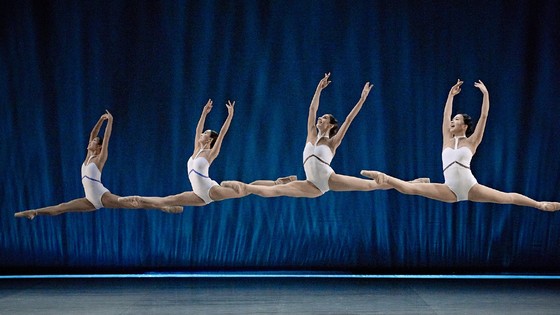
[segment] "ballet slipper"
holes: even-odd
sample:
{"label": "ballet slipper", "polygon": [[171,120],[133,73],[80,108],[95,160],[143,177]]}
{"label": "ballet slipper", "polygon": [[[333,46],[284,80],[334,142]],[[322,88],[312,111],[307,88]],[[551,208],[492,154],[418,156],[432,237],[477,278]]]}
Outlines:
{"label": "ballet slipper", "polygon": [[545,211],[550,211],[548,212],[556,211],[560,210],[560,203],[556,202],[540,202],[539,209]]}
{"label": "ballet slipper", "polygon": [[233,189],[236,193],[241,194],[246,194],[246,184],[238,181],[222,181],[221,184],[221,186]]}
{"label": "ballet slipper", "polygon": [[28,210],[24,211],[18,212],[14,214],[14,217],[24,217],[30,220],[33,220],[37,215],[37,210]]}
{"label": "ballet slipper", "polygon": [[363,170],[359,173],[363,176],[370,178],[374,180],[379,184],[385,184],[388,180],[388,176],[385,174],[377,171],[373,171]]}
{"label": "ballet slipper", "polygon": [[141,198],[140,196],[127,196],[125,197],[119,197],[117,200],[118,202],[131,207],[132,208],[140,208]]}
{"label": "ballet slipper", "polygon": [[275,185],[279,185],[286,184],[290,182],[295,181],[297,180],[297,176],[293,175],[285,177],[281,177],[277,179],[274,181]]}

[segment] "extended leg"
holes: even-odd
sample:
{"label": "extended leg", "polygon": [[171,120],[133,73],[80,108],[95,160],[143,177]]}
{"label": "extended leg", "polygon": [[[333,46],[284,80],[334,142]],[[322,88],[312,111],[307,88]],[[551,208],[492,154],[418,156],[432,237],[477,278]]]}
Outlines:
{"label": "extended leg", "polygon": [[329,189],[336,191],[368,191],[382,189],[391,189],[392,187],[386,184],[379,184],[374,180],[369,179],[365,179],[344,175],[333,173],[329,178]]}
{"label": "extended leg", "polygon": [[394,177],[389,176],[383,173],[375,171],[368,171],[364,170],[360,173],[364,176],[374,179],[380,185],[386,184],[404,194],[413,195],[418,195],[432,199],[450,203],[458,201],[455,195],[448,186],[444,184],[428,183],[407,182]]}
{"label": "extended leg", "polygon": [[511,204],[536,208],[545,211],[553,211],[560,210],[560,203],[556,202],[539,202],[518,193],[508,193],[496,190],[487,186],[476,184],[471,189],[468,196],[470,201],[481,202],[486,202],[502,204]]}
{"label": "extended leg", "polygon": [[[163,204],[157,205],[153,205],[148,202],[142,206],[137,206],[144,201],[138,200],[145,197],[137,196],[123,197],[107,192],[102,197],[102,202],[105,207],[110,208],[123,208],[136,209],[140,208],[147,209],[155,209],[160,210],[164,212],[171,213],[179,213],[183,212],[183,207],[176,204],[169,205]],[[159,198],[158,196],[153,198]]]}
{"label": "extended leg", "polygon": [[[131,208],[143,208],[147,209],[154,208],[163,210],[173,206],[204,206],[206,203],[192,191],[188,191],[179,194],[162,197],[151,197],[135,196],[119,197],[117,200],[122,207]],[[173,211],[165,211],[169,213]]]}
{"label": "extended leg", "polygon": [[259,180],[249,183],[252,185],[256,185],[269,186],[285,184],[293,181],[297,180],[297,176],[293,175],[285,177],[281,177],[273,181],[274,180]]}
{"label": "extended leg", "polygon": [[96,211],[95,207],[85,198],[79,198],[71,201],[59,204],[60,205],[46,207],[37,209],[29,210],[18,212],[13,215],[16,217],[25,217],[29,219],[33,219],[36,215],[48,215],[52,216],[57,215],[68,212],[81,212]]}
{"label": "extended leg", "polygon": [[298,180],[299,181],[293,181],[286,184],[272,186],[250,185],[236,181],[228,181],[222,182],[222,186],[232,188],[241,194],[255,194],[264,197],[273,197],[282,196],[301,197],[314,198],[322,195],[321,191],[310,182]]}
{"label": "extended leg", "polygon": [[[334,191],[360,191],[383,190],[392,189],[393,187],[387,184],[380,184],[373,180],[369,180],[350,176],[333,173],[329,178],[329,188]],[[409,182],[414,183],[429,183],[429,178],[419,178]]]}

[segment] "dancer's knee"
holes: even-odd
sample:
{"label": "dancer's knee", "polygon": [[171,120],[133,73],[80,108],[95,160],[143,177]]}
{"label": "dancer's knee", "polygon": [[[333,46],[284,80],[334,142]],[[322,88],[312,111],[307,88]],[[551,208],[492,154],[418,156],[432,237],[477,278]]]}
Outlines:
{"label": "dancer's knee", "polygon": [[521,202],[524,199],[526,199],[526,197],[518,193],[508,193],[506,197],[506,203],[511,204],[513,204],[517,202]]}

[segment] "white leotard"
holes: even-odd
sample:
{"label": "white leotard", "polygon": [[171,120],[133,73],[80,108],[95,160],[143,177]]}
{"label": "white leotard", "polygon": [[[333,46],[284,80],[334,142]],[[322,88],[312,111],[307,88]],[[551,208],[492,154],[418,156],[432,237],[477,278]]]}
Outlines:
{"label": "white leotard", "polygon": [[323,194],[329,190],[328,182],[330,175],[335,171],[329,166],[334,156],[334,155],[327,145],[316,145],[320,139],[319,136],[314,146],[310,141],[306,143],[303,153],[303,164],[307,180],[314,184]]}
{"label": "white leotard", "polygon": [[468,147],[464,147],[458,148],[458,144],[459,138],[467,138],[465,137],[454,137],[455,141],[455,145],[454,149],[449,147],[445,148],[442,152],[442,160],[444,168],[443,171],[444,173],[445,183],[456,195],[458,201],[468,200],[468,193],[470,190],[477,182],[470,169],[470,164],[473,154]]}
{"label": "white leotard", "polygon": [[192,187],[194,193],[199,197],[207,204],[213,202],[209,195],[210,189],[214,186],[220,185],[217,182],[212,180],[208,175],[209,167],[210,165],[207,159],[203,157],[199,157],[199,154],[205,149],[200,149],[193,159],[192,155],[188,160],[187,165],[188,177]]}
{"label": "white leotard", "polygon": [[101,173],[97,167],[95,163],[90,162],[93,156],[88,159],[87,164],[82,164],[81,171],[81,178],[85,193],[85,198],[93,204],[96,209],[99,209],[104,207],[101,200],[104,193],[109,192],[109,191],[101,182]]}

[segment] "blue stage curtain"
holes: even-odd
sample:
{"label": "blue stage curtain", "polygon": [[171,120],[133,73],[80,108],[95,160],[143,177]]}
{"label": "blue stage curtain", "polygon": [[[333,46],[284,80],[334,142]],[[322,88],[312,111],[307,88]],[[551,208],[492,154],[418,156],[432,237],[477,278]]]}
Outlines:
{"label": "blue stage curtain", "polygon": [[359,98],[364,82],[373,82],[374,88],[331,162],[336,173],[358,176],[361,169],[380,170],[403,179],[430,177],[433,182],[443,182],[441,159],[441,115],[448,91],[458,78],[466,81],[455,101],[454,113],[467,112],[477,121],[483,97],[473,81],[484,80],[490,94],[490,111],[485,136],[471,165],[478,182],[500,190],[520,192],[538,200],[560,200],[560,168],[558,87],[560,75],[560,5],[558,1],[439,1],[426,3],[408,1],[111,1],[6,1],[0,5],[0,129],[3,136],[0,154],[2,185],[0,192],[0,266],[4,272],[39,272],[49,267],[62,272],[73,270],[321,270],[382,273],[455,272],[560,272],[560,215],[520,206],[466,203],[448,204],[391,191],[357,192],[329,192],[317,199],[249,197],[213,203],[203,207],[185,207],[183,214],[173,215],[155,211],[116,209],[38,217],[32,221],[12,217],[16,211],[53,205],[84,196],[79,170],[85,156],[89,131],[107,108],[114,116],[114,126],[102,183],[115,194],[161,196],[191,190],[184,166],[193,149],[195,127],[206,100],[214,99],[214,108],[207,118],[207,127],[218,131],[226,117],[226,100],[236,100],[235,116],[220,153],[209,171],[215,181],[271,179],[293,174],[304,180],[302,161],[308,107],[317,84],[325,72],[332,72],[332,84],[323,92],[318,114],[333,113],[341,123]]}

